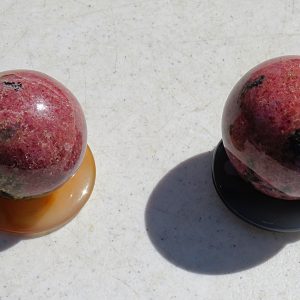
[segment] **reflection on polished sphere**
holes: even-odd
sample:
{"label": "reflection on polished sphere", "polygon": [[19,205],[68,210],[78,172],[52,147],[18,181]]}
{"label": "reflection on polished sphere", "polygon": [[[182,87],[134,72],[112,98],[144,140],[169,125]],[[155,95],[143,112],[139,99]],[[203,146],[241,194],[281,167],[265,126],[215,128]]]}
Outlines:
{"label": "reflection on polished sphere", "polygon": [[49,193],[61,185],[74,174],[79,167],[85,153],[87,135],[86,124],[83,112],[78,102],[68,89],[54,79],[44,74],[34,71],[20,70],[0,72],[0,189],[1,195],[17,199],[37,196]]}
{"label": "reflection on polished sphere", "polygon": [[222,133],[225,149],[232,163],[242,178],[249,182],[258,190],[270,196],[287,200],[300,199],[300,56],[286,56],[267,61],[257,66],[242,77],[233,89],[229,96],[224,109],[222,123]]}

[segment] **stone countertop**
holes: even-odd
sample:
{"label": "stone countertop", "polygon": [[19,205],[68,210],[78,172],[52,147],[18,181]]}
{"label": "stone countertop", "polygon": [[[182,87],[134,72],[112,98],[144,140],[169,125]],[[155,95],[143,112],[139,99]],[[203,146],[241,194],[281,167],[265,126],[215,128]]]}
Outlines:
{"label": "stone countertop", "polygon": [[124,0],[72,0],[65,1],[51,0],[1,0],[0,5],[0,47],[1,69],[34,69],[47,73],[65,84],[80,100],[86,116],[89,133],[88,140],[97,164],[97,181],[92,197],[76,218],[62,229],[44,237],[33,239],[21,239],[4,235],[0,235],[0,299],[110,299],[298,299],[300,291],[300,234],[276,234],[257,229],[241,221],[225,208],[213,187],[210,168],[213,149],[221,137],[220,122],[224,103],[235,82],[249,69],[265,59],[288,54],[299,54],[299,29],[300,3],[292,0],[242,1]]}

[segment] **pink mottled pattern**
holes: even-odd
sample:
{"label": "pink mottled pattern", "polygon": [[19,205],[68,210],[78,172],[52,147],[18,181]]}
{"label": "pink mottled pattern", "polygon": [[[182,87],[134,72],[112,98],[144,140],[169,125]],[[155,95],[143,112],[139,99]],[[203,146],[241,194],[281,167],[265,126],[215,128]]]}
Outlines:
{"label": "pink mottled pattern", "polygon": [[34,197],[51,191],[59,186],[75,173],[81,163],[86,147],[86,124],[82,110],[78,102],[68,89],[54,79],[44,74],[35,71],[15,70],[0,73],[0,191],[4,194],[15,198]]}

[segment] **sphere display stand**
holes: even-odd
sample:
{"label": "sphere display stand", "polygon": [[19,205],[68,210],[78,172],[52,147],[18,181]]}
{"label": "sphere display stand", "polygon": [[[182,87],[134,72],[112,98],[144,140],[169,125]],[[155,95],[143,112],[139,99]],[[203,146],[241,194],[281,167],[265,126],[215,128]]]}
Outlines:
{"label": "sphere display stand", "polygon": [[35,237],[47,234],[58,229],[73,219],[88,200],[92,192],[95,182],[96,170],[93,155],[89,147],[87,147],[86,153],[81,165],[75,174],[66,182],[62,186],[45,196],[28,199],[14,200],[15,199],[0,198],[0,231],[14,234],[26,237]]}
{"label": "sphere display stand", "polygon": [[300,231],[300,200],[283,200],[270,197],[256,190],[251,184],[246,182],[240,177],[231,164],[221,141],[216,148],[213,157],[212,174],[215,187],[220,197],[226,206],[236,215],[247,222],[261,228],[268,230],[280,232],[293,232]]}

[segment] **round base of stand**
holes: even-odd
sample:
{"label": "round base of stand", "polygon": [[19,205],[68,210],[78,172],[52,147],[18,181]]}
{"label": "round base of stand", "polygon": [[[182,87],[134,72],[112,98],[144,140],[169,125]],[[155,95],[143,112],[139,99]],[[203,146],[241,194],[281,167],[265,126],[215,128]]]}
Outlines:
{"label": "round base of stand", "polygon": [[258,227],[268,230],[280,232],[293,232],[300,231],[300,200],[280,200],[263,194],[254,188],[251,184],[244,181],[238,174],[230,162],[222,142],[222,140],[216,148],[214,153],[212,170],[214,185],[220,197],[226,206],[236,215],[247,222]]}
{"label": "round base of stand", "polygon": [[93,155],[89,147],[87,147],[86,154],[80,167],[74,175],[69,180],[56,190],[45,196],[28,199],[15,200],[0,197],[0,231],[28,237],[35,237],[47,234],[58,229],[67,223],[75,217],[88,200],[92,192],[95,182],[96,170]]}

